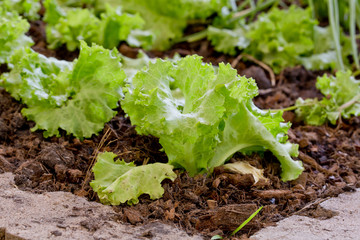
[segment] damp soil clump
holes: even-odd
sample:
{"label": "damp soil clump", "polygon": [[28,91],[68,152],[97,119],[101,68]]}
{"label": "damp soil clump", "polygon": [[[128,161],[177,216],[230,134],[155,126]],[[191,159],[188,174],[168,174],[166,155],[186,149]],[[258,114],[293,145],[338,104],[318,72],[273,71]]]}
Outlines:
{"label": "damp soil clump", "polygon": [[[228,233],[234,230],[260,206],[264,206],[263,210],[241,230],[242,237],[248,237],[263,227],[268,226],[292,214],[299,214],[312,217],[325,218],[331,216],[318,207],[319,200],[335,196],[346,191],[353,191],[360,186],[360,117],[355,117],[342,121],[341,125],[307,126],[297,120],[293,112],[284,112],[284,119],[293,123],[289,133],[289,141],[299,144],[299,160],[303,161],[305,170],[297,180],[284,183],[279,179],[280,169],[279,161],[268,151],[262,156],[255,154],[248,156],[236,153],[230,161],[247,161],[252,165],[263,170],[269,181],[255,184],[252,175],[233,174],[219,167],[210,176],[204,175],[189,177],[187,173],[177,170],[178,176],[174,182],[166,180],[162,183],[165,190],[163,198],[154,201],[145,196],[140,197],[140,203],[134,206],[123,205],[114,207],[118,215],[119,220],[133,224],[142,224],[157,220],[180,227],[190,233],[198,233],[208,236]],[[38,193],[49,191],[65,191],[74,193],[94,201],[98,200],[89,185],[93,177],[90,170],[97,152],[112,151],[127,162],[133,161],[137,165],[155,162],[167,162],[167,156],[161,151],[161,146],[157,138],[138,135],[119,106],[117,114],[105,127],[99,135],[83,141],[78,140],[61,132],[61,137],[44,138],[41,131],[31,132],[34,123],[25,119],[20,112],[24,106],[0,88],[0,173],[12,171],[15,175],[15,183],[21,189]],[[324,73],[308,71],[301,66],[287,69],[276,77],[276,86],[271,85],[269,73],[251,62],[239,61],[235,67],[239,73],[255,79],[259,86],[259,96],[254,99],[255,104],[262,109],[277,109],[292,106],[297,98],[322,97],[315,87],[316,77]],[[207,40],[197,42],[177,44],[171,50],[164,52],[146,52],[152,57],[170,57],[177,53],[183,56],[196,53],[204,57],[204,61],[216,64],[220,62],[233,63],[235,58],[214,52]],[[72,60],[78,56],[78,52],[68,52],[65,47],[55,50],[47,50],[43,24],[40,20],[31,23],[29,34],[35,42],[34,50],[45,55],[65,60]],[[139,51],[121,43],[118,50],[126,56],[135,57]],[[1,66],[2,73],[8,71],[5,66]]]}

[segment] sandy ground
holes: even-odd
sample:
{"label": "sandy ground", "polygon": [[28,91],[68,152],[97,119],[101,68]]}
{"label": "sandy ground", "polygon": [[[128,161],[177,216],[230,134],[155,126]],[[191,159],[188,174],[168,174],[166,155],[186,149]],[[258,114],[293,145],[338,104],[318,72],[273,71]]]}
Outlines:
{"label": "sandy ground", "polygon": [[158,222],[154,222],[138,227],[122,224],[116,219],[116,214],[111,207],[94,202],[90,202],[85,199],[66,192],[55,192],[40,194],[35,194],[18,190],[13,181],[13,175],[10,173],[0,174],[0,240],[10,240],[27,239],[31,240],[54,239],[58,240],[63,239],[109,240],[116,239],[185,239],[189,239],[194,240],[203,238],[196,236],[189,236],[183,231],[171,226]]}

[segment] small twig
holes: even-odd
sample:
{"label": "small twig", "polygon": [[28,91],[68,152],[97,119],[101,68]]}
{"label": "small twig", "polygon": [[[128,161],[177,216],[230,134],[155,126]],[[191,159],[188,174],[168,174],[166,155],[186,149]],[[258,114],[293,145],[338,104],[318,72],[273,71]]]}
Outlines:
{"label": "small twig", "polygon": [[234,69],[235,68],[243,56],[241,53],[240,55],[239,55],[232,61],[231,65]]}
{"label": "small twig", "polygon": [[278,0],[270,0],[266,2],[259,5],[254,8],[249,8],[236,13],[232,16],[232,18],[230,22],[233,21],[238,20],[236,19],[247,17],[258,12],[263,10],[278,2]]}
{"label": "small twig", "polygon": [[233,17],[234,18],[239,18],[243,16],[246,16],[253,12],[254,10],[250,8],[243,10],[234,14]]}
{"label": "small twig", "polygon": [[104,144],[110,136],[111,132],[110,128],[107,129],[107,130],[100,141],[91,159],[90,163],[86,172],[86,175],[84,180],[82,184],[81,190],[84,190],[85,186],[89,180],[91,175],[91,170],[93,166],[94,165],[98,154],[100,149],[102,148]]}
{"label": "small twig", "polygon": [[302,152],[299,152],[299,159],[303,161],[303,162],[308,164],[312,167],[318,171],[319,171],[327,175],[336,175],[336,173],[330,171],[326,169],[325,169],[318,164],[315,159],[314,159],[306,154]]}
{"label": "small twig", "polygon": [[274,86],[276,85],[276,80],[275,75],[271,68],[269,66],[262,62],[247,54],[243,54],[243,56],[254,62],[267,71],[268,71],[269,75],[270,75],[271,85]]}
{"label": "small twig", "polygon": [[299,214],[300,213],[314,206],[314,205],[318,205],[323,202],[331,198],[329,197],[322,199],[318,199],[313,202],[306,205],[306,206],[299,210],[291,214],[290,215],[290,216]]}
{"label": "small twig", "polygon": [[349,101],[340,106],[337,111],[338,111],[339,115],[338,126],[337,124],[336,131],[339,130],[342,124],[342,114],[343,110],[344,110],[349,107],[358,102],[359,102],[360,98],[360,94],[357,95]]}
{"label": "small twig", "polygon": [[360,94],[357,95],[349,101],[339,107],[338,110],[340,113],[347,108],[356,103],[359,102],[360,98]]}
{"label": "small twig", "polygon": [[342,119],[342,115],[340,111],[339,113],[338,122],[336,129],[335,127],[335,131],[341,130],[339,129],[341,128],[343,123]]}
{"label": "small twig", "polygon": [[277,88],[269,88],[267,89],[259,89],[259,91],[258,89],[259,95],[263,95],[274,92],[278,90]]}

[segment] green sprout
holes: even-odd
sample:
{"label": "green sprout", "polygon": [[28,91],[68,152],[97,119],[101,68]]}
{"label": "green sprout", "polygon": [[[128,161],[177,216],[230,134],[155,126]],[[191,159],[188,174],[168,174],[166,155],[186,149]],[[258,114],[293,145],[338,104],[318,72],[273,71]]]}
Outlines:
{"label": "green sprout", "polygon": [[[259,209],[252,214],[238,227],[230,234],[230,237],[234,236],[238,231],[239,231],[247,224],[262,210],[263,206],[262,205]],[[210,239],[212,240],[223,239],[223,237],[219,235],[215,235]]]}

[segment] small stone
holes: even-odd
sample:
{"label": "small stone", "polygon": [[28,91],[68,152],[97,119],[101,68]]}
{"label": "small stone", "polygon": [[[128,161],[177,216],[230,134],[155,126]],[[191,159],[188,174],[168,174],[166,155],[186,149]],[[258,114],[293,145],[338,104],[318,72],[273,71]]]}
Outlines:
{"label": "small stone", "polygon": [[62,234],[60,231],[56,230],[55,231],[51,231],[51,234],[55,236],[61,236]]}

